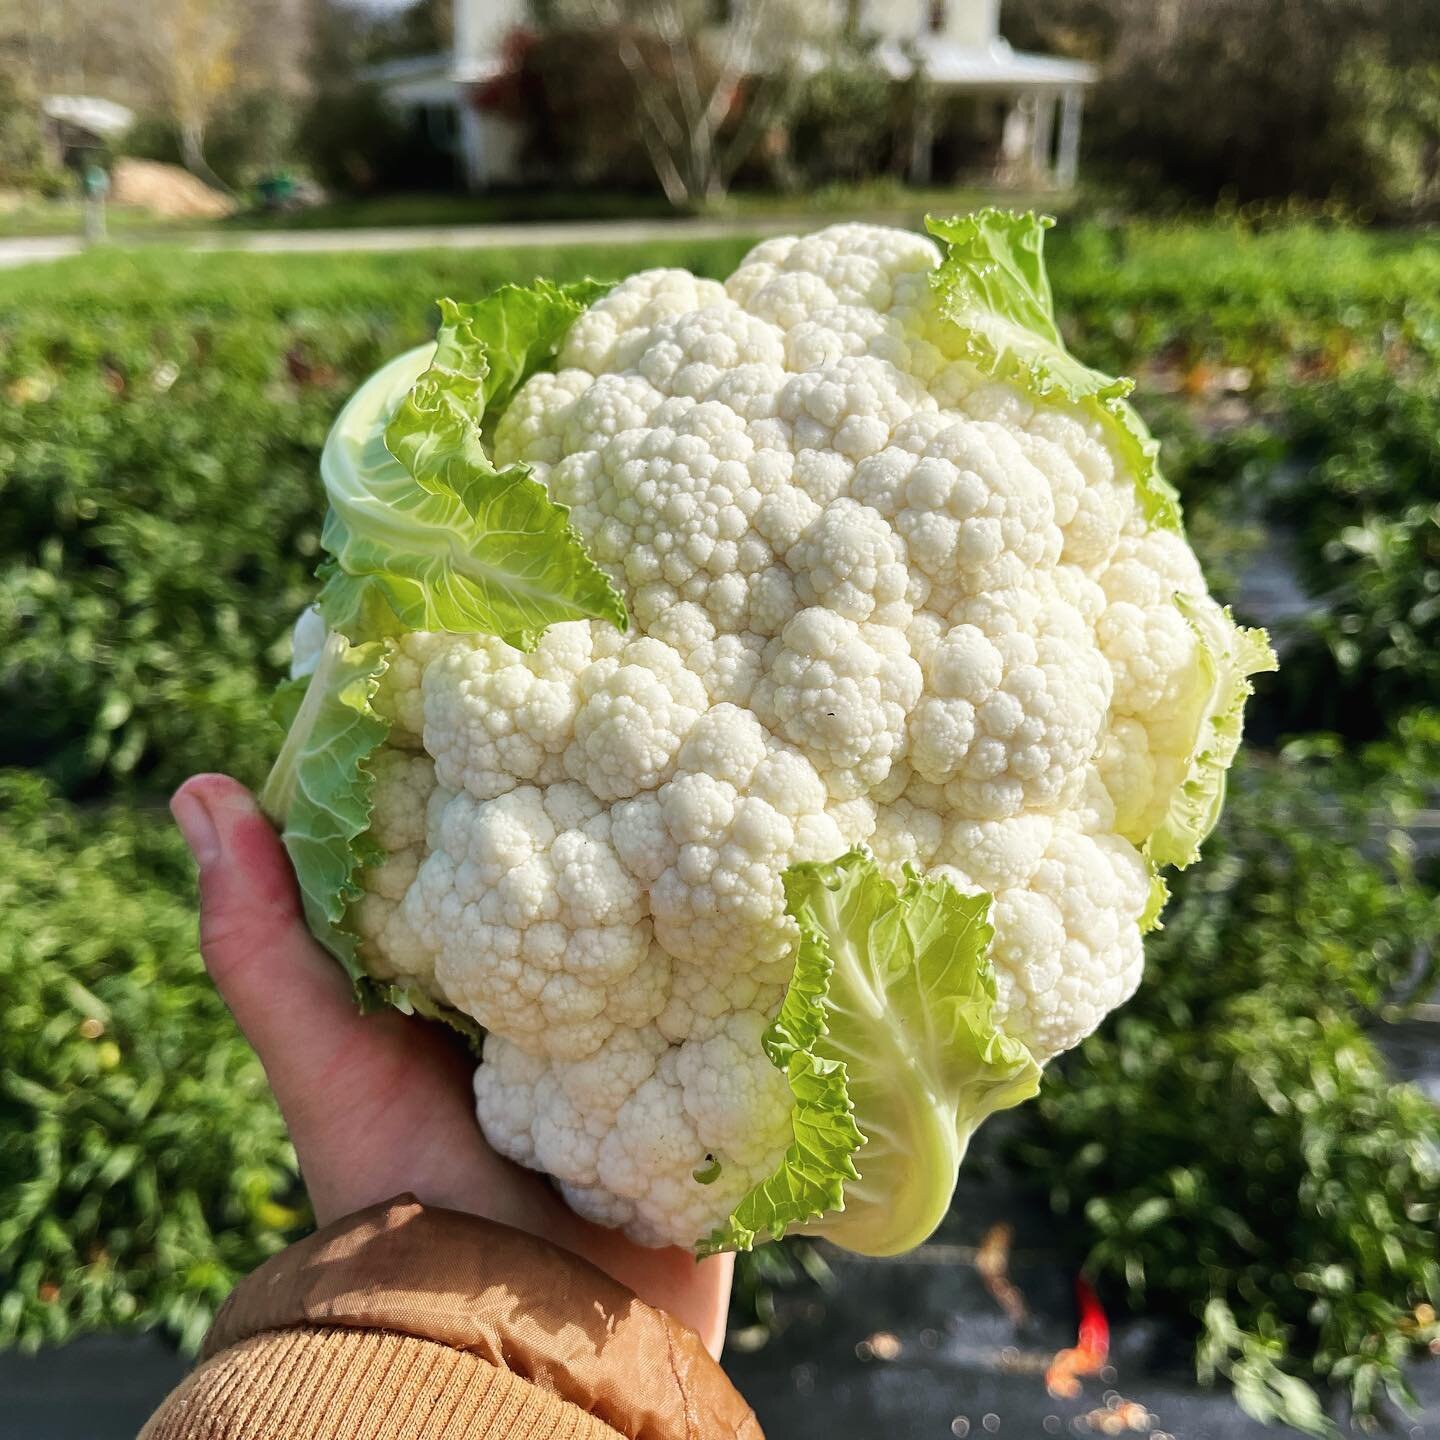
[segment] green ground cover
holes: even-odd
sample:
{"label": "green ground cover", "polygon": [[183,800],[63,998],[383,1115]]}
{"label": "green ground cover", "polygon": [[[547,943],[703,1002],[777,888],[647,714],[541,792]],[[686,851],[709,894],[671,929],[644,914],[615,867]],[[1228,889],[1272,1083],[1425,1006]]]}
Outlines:
{"label": "green ground cover", "polygon": [[[1180,886],[1140,996],[1053,1074],[1018,1143],[1031,1174],[1065,1216],[1066,1239],[1114,1297],[1180,1316],[1196,1333],[1200,1366],[1225,1374],[1252,1408],[1322,1425],[1299,1381],[1340,1381],[1362,1405],[1398,1384],[1398,1362],[1432,1338],[1440,1284],[1433,1253],[1440,1120],[1416,1091],[1392,1084],[1373,1042],[1378,1019],[1415,992],[1440,943],[1434,863],[1413,848],[1407,828],[1436,785],[1435,655],[1440,653],[1440,251],[1423,236],[1300,226],[1257,233],[1234,225],[1104,227],[1089,221],[1054,234],[1052,273],[1068,333],[1086,360],[1140,376],[1140,403],[1165,441],[1195,536],[1224,594],[1283,531],[1300,584],[1324,609],[1285,625],[1282,673],[1257,697],[1255,734],[1305,738],[1250,759],[1208,863]],[[0,1344],[38,1344],[93,1328],[162,1324],[190,1343],[230,1283],[305,1223],[291,1157],[260,1078],[198,968],[188,867],[159,805],[169,787],[197,768],[261,778],[277,740],[265,701],[285,662],[288,624],[311,593],[321,514],[315,464],[329,423],[348,390],[383,358],[431,332],[437,295],[469,298],[508,278],[610,276],[661,263],[723,276],[748,246],[738,237],[658,245],[363,256],[193,255],[146,247],[0,274],[0,998]],[[1238,1194],[1265,1222],[1237,1222]],[[1237,1156],[1220,1133],[1254,1137]]]}
{"label": "green ground cover", "polygon": [[[674,219],[678,213],[658,192],[545,190],[509,191],[474,195],[452,192],[340,197],[290,212],[247,208],[228,221],[166,220],[132,208],[111,206],[107,217],[113,238],[124,241],[175,238],[201,230],[306,230],[375,227],[439,227],[583,220]],[[837,184],[806,192],[736,190],[723,202],[692,213],[727,219],[877,215],[899,224],[933,211],[955,212],[985,203],[1070,207],[1076,196],[1026,195],[967,187],[939,186],[915,188],[887,180],[862,184]],[[0,238],[80,233],[83,217],[81,203],[75,198],[30,201],[0,213]]]}

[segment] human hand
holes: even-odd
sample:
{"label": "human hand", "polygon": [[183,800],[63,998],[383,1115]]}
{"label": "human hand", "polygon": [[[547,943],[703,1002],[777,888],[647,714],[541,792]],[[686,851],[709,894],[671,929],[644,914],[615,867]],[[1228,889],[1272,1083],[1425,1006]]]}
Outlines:
{"label": "human hand", "polygon": [[289,857],[247,790],[226,776],[201,774],[187,781],[172,798],[171,809],[200,869],[201,948],[208,971],[262,1063],[292,1137],[317,1220],[321,1225],[406,1191],[428,1204],[470,1212],[545,1238],[597,1265],[649,1303],[691,1325],[717,1357],[723,1337],[733,1262],[729,1255],[700,1261],[679,1248],[648,1249],[572,1213],[544,1178],[499,1157],[486,1143],[475,1119],[471,1083],[474,1061],[461,1040],[440,1026],[395,1012],[361,1016],[340,966],[313,940],[304,921]]}

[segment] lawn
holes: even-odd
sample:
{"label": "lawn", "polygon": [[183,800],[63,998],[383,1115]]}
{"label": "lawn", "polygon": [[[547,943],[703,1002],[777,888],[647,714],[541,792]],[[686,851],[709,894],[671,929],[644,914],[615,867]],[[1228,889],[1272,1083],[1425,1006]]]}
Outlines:
{"label": "lawn", "polygon": [[[311,230],[375,227],[450,227],[585,220],[674,219],[687,213],[743,223],[746,219],[868,217],[896,224],[914,223],[927,212],[953,213],[986,203],[1068,209],[1078,201],[1078,195],[1023,194],[973,187],[913,187],[878,180],[864,185],[834,185],[813,192],[735,191],[723,202],[688,212],[677,212],[658,192],[541,190],[497,192],[477,195],[449,192],[342,197],[293,211],[246,209],[227,221],[167,220],[131,208],[111,206],[107,216],[112,238],[122,242],[174,240],[198,231]],[[35,201],[0,213],[0,238],[76,234],[82,229],[82,208],[78,200]]]}
{"label": "lawn", "polygon": [[[1413,993],[1440,939],[1433,864],[1406,839],[1413,812],[1436,789],[1440,671],[1440,529],[1435,482],[1440,431],[1440,250],[1424,235],[1313,228],[1083,224],[1054,232],[1052,275],[1067,333],[1090,362],[1139,376],[1138,401],[1166,442],[1169,469],[1222,595],[1242,602],[1259,561],[1283,550],[1307,606],[1277,634],[1286,663],[1253,712],[1258,745],[1209,861],[1180,887],[1138,999],[1052,1075],[1013,1156],[1069,1218],[1064,1232],[1109,1292],[1189,1324],[1202,1362],[1283,1415],[1287,1375],[1346,1384],[1363,1405],[1430,1336],[1421,1306],[1440,1303],[1432,1237],[1440,1122],[1418,1092],[1392,1085],[1373,1043],[1378,1016]],[[436,296],[472,297],[507,279],[620,275],[649,264],[723,276],[748,246],[739,237],[648,245],[350,256],[195,255],[151,246],[0,273],[0,911],[0,1344],[36,1344],[90,1329],[161,1324],[191,1344],[233,1279],[304,1225],[304,1200],[262,1079],[205,983],[194,948],[190,871],[160,807],[168,788],[201,767],[260,780],[277,741],[266,700],[286,661],[287,626],[312,593],[321,511],[315,464],[330,421],[349,389],[382,359],[431,333]],[[1264,1221],[1246,1226],[1228,1206],[1236,1194]]]}

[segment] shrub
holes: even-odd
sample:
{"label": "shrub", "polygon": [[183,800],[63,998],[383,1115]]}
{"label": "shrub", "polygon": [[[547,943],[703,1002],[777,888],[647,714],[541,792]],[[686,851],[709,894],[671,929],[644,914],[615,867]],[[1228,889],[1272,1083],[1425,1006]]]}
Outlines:
{"label": "shrub", "polygon": [[17,68],[7,63],[0,71],[0,188],[39,192],[46,195],[60,193],[65,187],[64,172],[55,166],[44,139],[39,99],[32,87],[21,78]]}
{"label": "shrub", "polygon": [[1295,744],[1276,762],[1249,760],[1201,868],[1181,876],[1162,931],[1149,941],[1146,978],[1137,996],[1047,1077],[1022,1153],[1030,1175],[1048,1177],[1054,1208],[1071,1216],[1090,1271],[1123,1286],[1137,1306],[1179,1314],[1196,1332],[1199,1371],[1226,1375],[1249,1412],[1319,1433],[1325,1428],[1309,1382],[1338,1382],[1363,1414],[1384,1394],[1404,1400],[1401,1363],[1435,1337],[1440,1272],[1433,1245],[1440,1192],[1440,1112],[1421,1091],[1393,1083],[1370,1029],[1391,1003],[1426,991],[1440,959],[1440,877],[1419,867],[1403,827],[1418,800],[1440,785],[1440,714],[1403,721],[1395,741],[1350,766],[1330,742]]}
{"label": "shrub", "polygon": [[892,82],[879,67],[858,57],[837,59],[806,78],[790,123],[789,158],[810,185],[844,182],[859,183],[887,170],[894,149],[896,121]]}
{"label": "shrub", "polygon": [[[506,71],[478,91],[477,104],[519,126],[526,173],[553,176],[572,184],[643,189],[654,187],[654,173],[640,138],[635,84],[622,63],[612,37],[558,26],[537,34],[519,32],[508,39]],[[598,113],[606,116],[606,124],[595,124]]]}
{"label": "shrub", "polygon": [[1285,718],[1291,726],[1327,726],[1361,738],[1374,737],[1392,716],[1440,697],[1440,507],[1436,479],[1440,456],[1440,373],[1427,358],[1405,368],[1375,360],[1338,383],[1295,390],[1290,398],[1288,426],[1300,467],[1276,484],[1271,513],[1293,530],[1301,578],[1324,609],[1291,628],[1294,645],[1288,658]]}
{"label": "shrub", "polygon": [[1435,101],[1436,27],[1424,0],[1193,0],[1158,11],[1148,0],[1006,0],[1006,27],[1015,43],[1101,60],[1103,74],[1088,103],[1087,152],[1096,165],[1130,181],[1151,202],[1158,188],[1208,201],[1227,194],[1246,200],[1294,195],[1403,212],[1434,198],[1440,120]]}
{"label": "shrub", "polygon": [[0,1345],[54,1343],[80,1331],[161,1325],[192,1349],[235,1280],[285,1243],[306,1219],[291,1151],[260,1068],[207,979],[198,958],[191,863],[167,816],[110,809],[98,813],[73,810],[41,780],[0,772],[0,967],[0,1228]]}
{"label": "shrub", "polygon": [[1359,44],[1347,56],[1336,77],[1356,143],[1367,158],[1367,170],[1375,202],[1390,213],[1418,213],[1432,210],[1440,200],[1440,63],[1390,64],[1381,48],[1373,44]]}
{"label": "shrub", "polygon": [[305,162],[322,184],[347,193],[448,189],[457,181],[456,156],[449,150],[440,146],[416,116],[406,117],[387,103],[377,86],[358,80],[321,88],[305,111],[297,126],[296,145]]}
{"label": "shrub", "polygon": [[[244,90],[230,97],[206,127],[205,161],[215,175],[232,187],[242,189],[298,158],[299,110],[295,98],[275,89]],[[184,164],[174,123],[153,114],[140,117],[126,136],[122,147],[125,153],[177,165]]]}
{"label": "shrub", "polygon": [[268,692],[285,657],[277,642],[311,592],[320,518],[313,475],[316,457],[343,384],[359,376],[399,341],[382,325],[282,321],[254,314],[230,319],[169,317],[159,324],[113,314],[88,325],[37,318],[15,336],[2,361],[9,389],[0,394],[0,430],[9,517],[0,566],[0,689],[7,695],[0,722],[0,763],[39,767],[73,793],[103,778],[138,777],[155,786],[172,786],[207,753],[252,782],[263,775],[271,742],[264,725]]}

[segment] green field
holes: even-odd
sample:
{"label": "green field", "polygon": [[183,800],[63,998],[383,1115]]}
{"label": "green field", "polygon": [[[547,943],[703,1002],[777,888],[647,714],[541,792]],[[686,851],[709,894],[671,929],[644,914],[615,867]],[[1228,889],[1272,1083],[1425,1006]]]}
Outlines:
{"label": "green field", "polygon": [[[1138,403],[1161,435],[1197,541],[1223,596],[1283,532],[1298,582],[1318,607],[1283,629],[1284,670],[1256,697],[1255,748],[1208,863],[1181,883],[1137,1000],[1051,1075],[1014,1157],[1069,1218],[1063,1229],[1112,1295],[1181,1317],[1247,1404],[1302,1420],[1311,1413],[1283,1376],[1344,1383],[1364,1407],[1431,1336],[1416,1306],[1440,1303],[1433,1239],[1440,1120],[1417,1092],[1391,1084],[1372,1041],[1377,1018],[1418,989],[1415,971],[1440,949],[1434,861],[1411,853],[1404,827],[1440,780],[1440,491],[1440,249],[1423,233],[1081,223],[1054,233],[1052,275],[1066,332],[1090,363],[1139,376]],[[160,806],[167,791],[195,769],[225,769],[256,783],[277,743],[266,696],[286,664],[289,623],[312,593],[322,507],[315,466],[329,423],[350,388],[382,359],[432,332],[436,296],[472,297],[505,280],[619,275],[652,264],[724,276],[748,246],[738,237],[658,245],[352,256],[197,255],[146,246],[0,274],[0,913],[0,1343],[32,1345],[90,1329],[160,1324],[192,1344],[233,1279],[304,1225],[304,1201],[263,1081],[206,984],[196,956],[189,868]],[[1229,1206],[1238,1193],[1263,1220],[1245,1224]]]}
{"label": "green field", "polygon": [[[293,211],[270,211],[247,208],[226,221],[166,220],[132,208],[111,205],[107,215],[112,238],[123,242],[175,240],[198,231],[350,229],[364,227],[441,227],[583,220],[674,219],[680,214],[657,192],[544,190],[469,195],[455,192],[343,197]],[[968,187],[909,187],[890,180],[858,185],[835,185],[804,193],[735,190],[725,201],[690,213],[742,223],[750,218],[847,216],[881,218],[887,223],[911,223],[928,212],[952,213],[986,203],[1071,207],[1074,196],[1027,196]],[[78,234],[84,218],[78,199],[36,200],[0,213],[0,237]]]}

